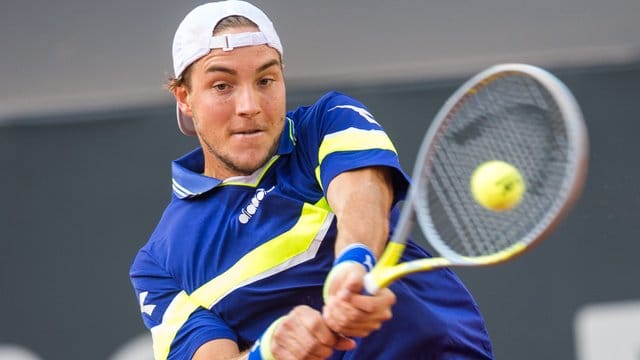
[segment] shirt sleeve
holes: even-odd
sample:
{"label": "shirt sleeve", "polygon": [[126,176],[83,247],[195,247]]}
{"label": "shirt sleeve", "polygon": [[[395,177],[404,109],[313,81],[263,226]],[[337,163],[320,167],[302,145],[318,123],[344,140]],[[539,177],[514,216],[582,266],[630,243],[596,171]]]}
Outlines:
{"label": "shirt sleeve", "polygon": [[397,152],[390,138],[368,109],[362,103],[348,96],[332,91],[324,96],[312,106],[304,109],[304,115],[296,114],[303,118],[302,127],[307,127],[305,133],[309,148],[310,156],[316,163],[316,178],[324,192],[333,178],[343,172],[365,167],[378,166],[385,166],[393,169],[395,200],[404,198],[408,185],[408,177],[401,168]]}
{"label": "shirt sleeve", "polygon": [[156,360],[165,359],[180,359],[191,358],[197,349],[205,343],[215,339],[225,338],[237,342],[237,335],[223,320],[210,310],[201,307],[194,302],[185,291],[178,286],[176,281],[154,258],[146,246],[137,254],[130,271],[130,277],[139,303],[141,315],[145,325],[152,333],[154,356]]}

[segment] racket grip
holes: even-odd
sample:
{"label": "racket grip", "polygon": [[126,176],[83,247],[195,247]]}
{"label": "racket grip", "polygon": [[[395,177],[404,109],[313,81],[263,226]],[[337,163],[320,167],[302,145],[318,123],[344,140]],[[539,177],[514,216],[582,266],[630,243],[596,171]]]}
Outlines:
{"label": "racket grip", "polygon": [[373,295],[377,293],[380,288],[380,287],[375,280],[373,275],[369,271],[364,277],[364,283],[363,294],[368,295]]}

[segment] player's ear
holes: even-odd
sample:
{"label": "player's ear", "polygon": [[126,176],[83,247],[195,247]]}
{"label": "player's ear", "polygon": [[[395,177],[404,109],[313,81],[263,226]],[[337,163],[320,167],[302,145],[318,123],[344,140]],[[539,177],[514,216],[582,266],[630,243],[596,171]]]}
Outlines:
{"label": "player's ear", "polygon": [[177,103],[182,113],[188,116],[192,116],[191,105],[190,106],[189,92],[186,85],[177,86],[172,90]]}

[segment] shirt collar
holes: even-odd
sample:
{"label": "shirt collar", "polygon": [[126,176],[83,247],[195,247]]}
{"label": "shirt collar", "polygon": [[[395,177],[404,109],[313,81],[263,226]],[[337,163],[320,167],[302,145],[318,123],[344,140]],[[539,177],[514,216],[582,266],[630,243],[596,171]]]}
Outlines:
{"label": "shirt collar", "polygon": [[[183,199],[195,197],[211,190],[222,183],[221,180],[203,175],[204,169],[204,156],[202,148],[197,148],[180,158],[172,161],[172,186],[173,192],[178,198]],[[276,155],[288,154],[292,152],[296,143],[296,136],[293,121],[287,116]],[[248,178],[252,178],[251,174]],[[238,176],[236,179],[242,178]]]}

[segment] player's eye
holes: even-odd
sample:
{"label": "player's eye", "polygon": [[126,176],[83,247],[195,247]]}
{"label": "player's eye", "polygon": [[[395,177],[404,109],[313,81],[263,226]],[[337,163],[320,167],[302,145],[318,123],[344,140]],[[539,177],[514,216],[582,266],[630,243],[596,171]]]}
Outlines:
{"label": "player's eye", "polygon": [[258,81],[258,85],[264,87],[271,85],[273,83],[274,79],[270,78],[263,78]]}
{"label": "player's eye", "polygon": [[214,83],[212,87],[216,90],[220,92],[225,92],[223,91],[229,90],[230,86],[229,84],[225,83]]}

